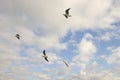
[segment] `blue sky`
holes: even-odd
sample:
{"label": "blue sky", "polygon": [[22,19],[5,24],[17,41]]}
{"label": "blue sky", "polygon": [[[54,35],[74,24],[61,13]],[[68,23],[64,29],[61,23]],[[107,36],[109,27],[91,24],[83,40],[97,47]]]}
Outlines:
{"label": "blue sky", "polygon": [[[0,80],[120,80],[120,0],[72,0],[51,0],[53,1],[45,0],[5,0],[0,0],[0,58],[1,63],[0,66]],[[67,19],[63,16],[64,12],[67,8],[71,8],[70,13],[73,16]],[[42,51],[45,49],[48,56],[49,62],[46,62],[42,56],[43,55]],[[15,34],[21,34],[21,38],[19,41],[15,36]],[[64,64],[63,60],[69,64],[69,68]]]}

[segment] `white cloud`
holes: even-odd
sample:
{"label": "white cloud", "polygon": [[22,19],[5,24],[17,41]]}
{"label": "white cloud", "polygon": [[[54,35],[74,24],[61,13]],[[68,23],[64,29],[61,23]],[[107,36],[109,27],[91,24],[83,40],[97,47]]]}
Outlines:
{"label": "white cloud", "polygon": [[[107,30],[102,30],[99,32],[98,30],[97,35],[95,38],[96,40],[101,41],[105,41],[118,40],[120,39],[119,35],[120,35],[119,29],[120,29],[119,27],[114,27],[114,28]],[[115,25],[114,24],[114,26],[115,26]]]}
{"label": "white cloud", "polygon": [[111,39],[111,35],[108,33],[104,34],[101,38],[101,40],[105,41],[109,41]]}
{"label": "white cloud", "polygon": [[80,58],[82,62],[88,62],[90,57],[92,57],[90,56],[96,52],[96,48],[91,41],[87,41],[86,38],[84,41],[84,38],[78,46],[79,52],[79,53],[81,57],[82,58]]}
{"label": "white cloud", "polygon": [[[73,11],[73,15],[74,15],[72,19],[71,20],[71,21],[73,28],[72,27],[73,30],[90,29],[103,28],[101,29],[108,28],[112,28],[110,27],[110,23],[111,23],[115,21],[115,17],[111,17],[116,14],[111,15],[112,12],[115,12],[114,9],[111,9],[112,5],[111,2],[112,4],[112,0],[99,0],[101,1],[94,0],[88,1],[90,0],[86,0],[86,2],[85,0],[83,4],[82,2],[82,1],[78,3],[76,7],[75,6],[76,10],[75,8],[76,11]],[[108,11],[111,10],[110,12]],[[82,4],[80,4],[81,2]]]}
{"label": "white cloud", "polygon": [[117,67],[112,68],[109,70],[104,70],[100,69],[101,66],[96,62],[98,61],[95,61],[93,62],[89,65],[88,66],[84,71],[85,74],[84,75],[82,74],[77,73],[71,74],[71,75],[70,79],[73,80],[71,79],[80,80],[119,80],[120,79],[119,75],[120,71],[119,69],[119,65],[115,66]]}
{"label": "white cloud", "polygon": [[[50,1],[46,0],[35,0],[37,1],[31,0],[16,0],[18,1],[10,0],[1,0],[0,3],[0,62],[1,60],[0,68],[4,70],[2,72],[0,69],[0,79],[3,80],[26,80],[28,79],[24,76],[20,78],[20,74],[24,74],[30,77],[32,72],[28,71],[28,69],[36,67],[40,67],[45,65],[43,61],[45,60],[41,57],[42,53],[38,51],[36,51],[36,47],[40,50],[46,49],[49,51],[58,51],[62,50],[67,49],[67,43],[61,43],[59,40],[64,37],[69,30],[72,30],[73,32],[77,30],[92,29],[104,29],[114,27],[116,26],[111,26],[111,22],[112,23],[118,20],[119,20],[120,15],[120,10],[119,6],[115,7],[113,7],[112,2],[112,0],[90,0],[92,1],[86,0],[76,0],[72,1],[68,0],[54,0]],[[77,62],[80,67],[85,68],[86,64],[90,61],[97,50],[92,40],[93,38],[94,37],[90,34],[86,34],[78,45],[78,52],[79,52],[78,56],[74,57],[75,63],[73,63],[75,66]],[[53,52],[49,53],[48,51],[49,60],[53,62],[61,58],[58,56]],[[61,14],[63,14],[65,9],[69,8],[70,6],[71,8],[70,12],[72,16],[70,19],[65,19],[65,17]],[[31,49],[24,50],[28,53],[26,57],[22,57],[21,58],[20,53],[25,46],[32,46],[32,49]],[[38,76],[44,80],[49,80],[51,79],[48,75],[40,73]],[[115,56],[119,54],[109,55],[108,61],[110,59],[112,60],[109,62],[114,62],[119,58],[117,57],[112,57],[110,56]],[[18,40],[14,37],[16,33],[18,33],[22,36],[20,41]],[[103,39],[108,40],[112,37],[108,35],[107,34],[108,37],[105,36]],[[12,76],[6,73],[7,70],[11,72]],[[30,65],[27,64],[25,65],[22,64],[25,63],[34,63]],[[75,79],[78,80],[81,78],[79,77]],[[74,78],[78,75],[73,75]],[[65,71],[67,69],[61,68]],[[85,70],[83,70],[83,74],[85,72],[86,74]],[[116,54],[116,51],[112,52]],[[114,77],[113,73],[111,76]],[[15,77],[18,76],[19,74],[19,77]]]}
{"label": "white cloud", "polygon": [[[106,12],[111,8],[112,4],[112,0],[99,0],[101,1],[93,0],[91,1],[87,0],[83,0],[79,1],[79,0],[72,1],[66,0],[68,1],[61,0],[57,1],[53,0],[52,2],[46,0],[46,1],[39,0],[35,1],[30,0],[32,1],[26,0],[27,1],[20,0],[22,1],[13,1],[15,2],[10,1],[6,3],[6,1],[2,1],[1,3],[2,5],[0,6],[8,9],[4,9],[6,10],[1,9],[2,13],[4,13],[5,17],[7,16],[8,19],[11,23],[11,18],[15,27],[16,24],[22,25],[20,24],[25,25],[28,27],[34,28],[32,26],[36,27],[36,26],[42,30],[48,33],[48,34],[52,34],[52,35],[56,34],[61,36],[65,35],[71,25],[72,25],[72,29],[74,30],[82,28],[84,29],[91,28],[89,29],[99,28],[103,28],[107,26],[105,25],[109,25],[111,21],[107,21],[105,20],[111,20],[112,18],[112,22],[115,21],[112,16],[117,15],[115,14],[111,14],[113,13],[117,13],[119,11],[112,8],[111,13]],[[63,15],[62,15],[65,9],[69,7],[71,7],[71,12],[72,16],[70,20],[66,20]],[[6,13],[7,11],[12,14],[8,14]],[[107,14],[107,18],[106,16]],[[66,4],[67,3],[69,4]],[[2,15],[3,17],[3,14]],[[117,16],[118,18],[118,15]],[[108,18],[109,16],[109,19]],[[14,23],[15,22],[17,23]]]}
{"label": "white cloud", "polygon": [[48,53],[48,58],[50,62],[49,61],[50,64],[54,62],[56,62],[61,59],[60,57],[55,54],[51,53]]}
{"label": "white cloud", "polygon": [[34,75],[40,79],[43,80],[51,80],[51,78],[47,75],[43,73],[36,73],[32,74]]}
{"label": "white cloud", "polygon": [[108,63],[115,63],[120,60],[120,53],[119,55],[120,51],[120,47],[117,48],[112,50],[112,53],[110,55],[106,56],[106,59]]}
{"label": "white cloud", "polygon": [[[86,68],[86,66],[90,61],[93,57],[94,54],[96,53],[97,49],[92,40],[93,36],[90,34],[89,33],[85,34],[85,35],[82,39],[80,43],[79,43],[77,47],[78,47],[78,52],[79,54],[77,56],[73,57],[73,61],[75,61],[76,65],[75,66],[79,65],[82,69],[81,72],[82,74],[86,74],[84,73],[84,69]],[[78,63],[76,63],[77,61]],[[79,61],[80,61],[81,62],[79,62]]]}
{"label": "white cloud", "polygon": [[120,7],[120,0],[113,0],[113,5],[116,7]]}
{"label": "white cloud", "polygon": [[92,37],[92,35],[90,34],[86,34],[78,45],[77,48],[78,46],[78,50],[79,56],[82,56],[78,58],[81,58],[79,60],[83,62],[88,62],[91,56],[92,55],[96,52],[96,48],[91,39]]}
{"label": "white cloud", "polygon": [[[108,0],[102,0],[98,2],[99,1],[93,0],[92,1],[86,0],[82,1],[84,0],[78,1],[80,0],[70,1],[65,1],[61,0],[59,1],[55,1],[55,0],[51,2],[46,0],[46,1],[39,0],[35,1],[30,0],[32,1],[27,0],[25,1],[22,0],[18,1],[11,1],[7,2],[5,1],[1,1],[1,12],[0,17],[2,21],[1,24],[1,28],[6,31],[6,29],[10,33],[12,32],[13,34],[17,33],[21,33],[21,36],[23,33],[23,36],[25,43],[32,44],[41,44],[43,45],[39,48],[43,47],[48,48],[52,47],[53,44],[57,44],[53,47],[55,48],[62,49],[66,49],[66,44],[61,44],[59,41],[59,39],[65,35],[66,35],[67,31],[72,27],[72,30],[74,30],[82,28],[95,28],[94,24],[95,25],[98,27],[106,27],[104,26],[99,26],[101,23],[97,25],[97,23],[101,22],[101,21],[105,22],[103,19],[105,16],[99,19],[99,22],[97,19],[106,13],[106,11],[110,8],[111,4],[112,1]],[[66,20],[62,14],[63,14],[65,9],[67,8],[69,7],[73,8],[71,10],[72,17],[70,20]],[[113,15],[107,15],[111,18],[109,20],[114,19],[110,16],[113,16],[117,14],[112,14],[113,12],[117,13],[118,11],[113,8],[112,7],[111,14]],[[34,31],[38,33],[36,34],[39,34],[39,36],[34,33]],[[69,4],[65,4],[69,2]],[[105,24],[109,24],[111,23],[107,23]],[[62,5],[64,6],[61,6]]]}

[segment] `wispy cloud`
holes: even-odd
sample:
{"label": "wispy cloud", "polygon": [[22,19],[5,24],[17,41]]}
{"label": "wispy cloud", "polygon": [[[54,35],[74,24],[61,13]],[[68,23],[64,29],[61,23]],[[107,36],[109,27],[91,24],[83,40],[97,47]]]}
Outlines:
{"label": "wispy cloud", "polygon": [[108,63],[116,63],[118,60],[119,62],[120,56],[119,52],[120,54],[120,47],[119,47],[115,49],[114,49],[110,52],[112,52],[110,55],[106,56],[106,59]]}

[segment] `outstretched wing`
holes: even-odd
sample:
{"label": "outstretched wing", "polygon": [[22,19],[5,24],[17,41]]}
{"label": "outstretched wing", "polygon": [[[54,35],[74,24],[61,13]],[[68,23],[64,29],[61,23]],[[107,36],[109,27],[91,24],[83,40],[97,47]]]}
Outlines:
{"label": "outstretched wing", "polygon": [[66,65],[68,67],[70,66],[66,63],[68,62],[63,61]]}
{"label": "outstretched wing", "polygon": [[67,18],[69,17],[65,14],[64,16]]}
{"label": "outstretched wing", "polygon": [[46,55],[45,50],[43,50],[43,54]]}
{"label": "outstretched wing", "polygon": [[19,36],[19,34],[16,34],[16,36]]}
{"label": "outstretched wing", "polygon": [[48,57],[43,58],[48,62],[49,62],[47,58]]}
{"label": "outstretched wing", "polygon": [[69,14],[69,10],[72,8],[68,8],[65,12],[67,14]]}
{"label": "outstretched wing", "polygon": [[17,35],[17,39],[20,39],[19,35],[18,37]]}

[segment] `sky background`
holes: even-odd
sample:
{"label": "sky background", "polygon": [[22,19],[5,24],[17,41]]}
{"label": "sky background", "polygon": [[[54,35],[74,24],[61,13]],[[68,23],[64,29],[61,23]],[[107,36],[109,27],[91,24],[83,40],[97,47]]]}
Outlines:
{"label": "sky background", "polygon": [[[120,80],[120,0],[0,0],[0,80]],[[64,12],[67,8],[71,8],[70,13],[73,16],[68,19],[63,16]],[[47,56],[48,54],[48,60],[51,62],[46,62],[42,56],[42,52],[45,48]],[[21,38],[19,41],[15,36],[15,34],[21,34]],[[70,64],[68,68],[63,62],[63,60]]]}

